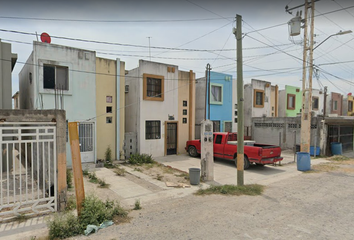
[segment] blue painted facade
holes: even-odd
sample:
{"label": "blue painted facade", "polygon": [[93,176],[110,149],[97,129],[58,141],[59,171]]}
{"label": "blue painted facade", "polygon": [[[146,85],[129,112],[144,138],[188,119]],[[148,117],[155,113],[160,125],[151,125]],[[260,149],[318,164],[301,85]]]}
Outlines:
{"label": "blue painted facade", "polygon": [[[225,132],[225,122],[232,122],[232,96],[233,92],[232,85],[232,75],[214,72],[210,72],[210,89],[208,89],[209,94],[207,94],[207,101],[210,105],[210,120],[215,121],[220,121],[220,132]],[[207,104],[206,115],[208,119],[209,113],[209,107]],[[221,87],[222,96],[219,96],[218,94]],[[209,95],[211,100],[209,102]]]}

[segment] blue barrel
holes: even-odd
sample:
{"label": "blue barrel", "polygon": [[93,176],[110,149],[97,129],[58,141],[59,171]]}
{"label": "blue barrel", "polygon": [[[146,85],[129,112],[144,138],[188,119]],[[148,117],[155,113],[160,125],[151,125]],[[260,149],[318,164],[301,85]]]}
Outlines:
{"label": "blue barrel", "polygon": [[306,152],[297,152],[297,170],[300,171],[307,171],[311,170],[311,164],[310,157],[310,153]]}
{"label": "blue barrel", "polygon": [[199,185],[200,181],[200,173],[202,171],[198,168],[189,168],[189,172],[190,184],[193,185]]}
{"label": "blue barrel", "polygon": [[342,155],[342,143],[336,142],[331,142],[331,149],[332,155]]}

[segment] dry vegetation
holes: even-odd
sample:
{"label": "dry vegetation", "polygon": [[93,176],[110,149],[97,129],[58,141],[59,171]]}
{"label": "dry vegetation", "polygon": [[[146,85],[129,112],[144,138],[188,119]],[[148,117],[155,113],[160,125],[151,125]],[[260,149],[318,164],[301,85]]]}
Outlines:
{"label": "dry vegetation", "polygon": [[311,173],[330,172],[339,172],[350,173],[354,173],[354,159],[339,155],[335,155],[326,159],[330,161],[329,162],[316,165],[312,166],[310,171],[305,172],[307,173]]}

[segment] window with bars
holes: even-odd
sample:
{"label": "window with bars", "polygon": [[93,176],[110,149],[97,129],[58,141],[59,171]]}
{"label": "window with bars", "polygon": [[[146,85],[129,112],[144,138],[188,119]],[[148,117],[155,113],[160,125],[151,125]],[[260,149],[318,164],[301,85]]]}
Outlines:
{"label": "window with bars", "polygon": [[161,137],[161,122],[159,121],[146,121],[146,127],[145,131],[146,135],[145,139],[160,139]]}
{"label": "window with bars", "polygon": [[353,101],[349,100],[348,103],[348,112],[352,112],[353,110]]}
{"label": "window with bars", "polygon": [[259,108],[263,108],[264,106],[264,90],[262,90],[254,89],[254,101],[253,103],[254,107]]}
{"label": "window with bars", "polygon": [[143,86],[143,99],[146,100],[159,101],[163,101],[164,99],[164,77],[162,76],[153,75],[147,74],[143,74],[144,81]]}
{"label": "window with bars", "polygon": [[213,104],[222,104],[223,100],[223,95],[222,97],[223,90],[223,86],[220,84],[211,84],[210,89],[210,103]]}
{"label": "window with bars", "polygon": [[319,108],[319,98],[317,97],[312,97],[312,110],[318,110]]}
{"label": "window with bars", "polygon": [[336,101],[333,101],[333,110],[338,110],[338,101],[334,100]]}
{"label": "window with bars", "polygon": [[213,132],[220,132],[220,121],[212,121],[213,123]]}
{"label": "window with bars", "polygon": [[68,67],[57,66],[44,64],[43,67],[43,88],[46,89],[54,89],[69,90],[68,73]]}

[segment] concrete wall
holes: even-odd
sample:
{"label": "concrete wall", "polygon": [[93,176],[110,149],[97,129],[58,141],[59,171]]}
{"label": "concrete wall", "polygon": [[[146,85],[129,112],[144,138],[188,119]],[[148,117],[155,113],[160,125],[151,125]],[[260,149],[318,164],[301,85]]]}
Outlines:
{"label": "concrete wall", "polygon": [[[191,72],[179,71],[178,80],[178,123],[179,121],[178,128],[178,147],[177,152],[178,154],[187,152],[185,150],[186,141],[189,140],[195,139],[195,73]],[[183,106],[183,101],[187,101],[187,106]],[[183,118],[187,118],[187,123],[183,123]],[[183,113],[186,109],[187,113],[185,116]]]}
{"label": "concrete wall", "polygon": [[[33,45],[34,50],[27,62],[34,65],[27,65],[20,71],[20,89],[21,107],[28,109],[54,109],[56,100],[55,97],[55,91],[52,89],[44,89],[43,84],[43,65],[48,64],[58,66],[68,67],[68,72],[69,90],[63,90],[63,106],[58,104],[59,108],[63,108],[66,112],[66,117],[69,122],[78,121],[84,121],[90,119],[89,121],[95,124],[96,120],[96,82],[95,78],[96,66],[96,59],[95,52],[64,46],[38,42],[34,42]],[[71,165],[71,155],[69,142],[67,144],[67,153],[68,165]],[[32,73],[32,83],[29,83],[29,73]],[[30,99],[30,104],[21,104]],[[97,150],[94,145],[94,152]],[[57,103],[59,102],[57,97]]]}
{"label": "concrete wall", "polygon": [[[253,131],[252,135],[254,140],[258,143],[270,144],[275,145],[281,146],[282,149],[292,149],[296,144],[300,144],[301,124],[301,117],[286,117],[284,118],[279,117],[275,118],[252,118],[253,126]],[[322,118],[312,118],[311,127],[311,146],[314,146],[316,141],[316,146],[320,146],[321,137],[321,122]]]}
{"label": "concrete wall", "polygon": [[279,89],[279,93],[278,110],[278,117],[285,117],[286,115],[286,97],[285,99],[286,94],[286,90],[284,89],[280,90]]}
{"label": "concrete wall", "polygon": [[270,117],[277,117],[278,115],[278,106],[279,98],[278,87],[277,85],[275,86],[271,86],[271,90],[270,103]]}
{"label": "concrete wall", "polygon": [[17,59],[17,55],[11,53],[11,44],[2,42],[0,38],[0,60],[1,58],[0,65],[0,109],[12,109],[12,78],[11,73]]}
{"label": "concrete wall", "polygon": [[23,109],[34,109],[36,89],[35,88],[36,85],[34,81],[34,75],[35,69],[33,57],[35,53],[33,51],[27,60],[26,63],[21,70],[19,74],[19,81],[20,103],[20,108]]}

